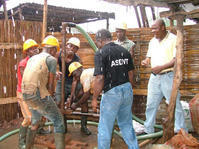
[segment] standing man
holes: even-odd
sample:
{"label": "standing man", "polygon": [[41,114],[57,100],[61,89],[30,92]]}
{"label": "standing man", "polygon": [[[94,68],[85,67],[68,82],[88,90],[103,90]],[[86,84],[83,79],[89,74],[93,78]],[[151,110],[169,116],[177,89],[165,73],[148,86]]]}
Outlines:
{"label": "standing man", "polygon": [[[67,57],[65,57],[65,75],[64,73],[65,79],[65,99],[67,99],[71,93],[71,87],[76,85],[77,84],[71,82],[73,82],[73,76],[69,76],[69,72],[70,73],[68,69],[69,65],[73,62],[80,62],[80,59],[78,55],[76,54],[78,50],[80,47],[80,41],[79,39],[75,37],[71,37],[68,41],[66,45],[66,49]],[[61,57],[61,53],[60,51],[58,59],[59,71],[61,71],[57,73],[58,78],[59,78],[57,82],[56,90],[56,94],[55,95],[57,104],[60,104],[61,100],[61,87],[62,82],[61,78],[62,72],[61,74],[62,68],[62,62]],[[69,106],[70,108],[70,103]]]}
{"label": "standing man", "polygon": [[42,53],[34,56],[29,60],[25,69],[22,81],[22,87],[23,99],[32,110],[32,122],[31,127],[28,131],[26,142],[26,149],[32,149],[34,142],[34,140],[38,126],[38,123],[42,116],[43,116],[52,121],[54,126],[55,140],[56,149],[65,149],[65,144],[64,140],[65,136],[65,128],[63,119],[62,115],[52,97],[54,90],[54,80],[56,72],[56,68],[57,62],[55,56],[57,51],[59,51],[59,43],[57,39],[53,36],[47,36],[42,43],[43,49]]}
{"label": "standing man", "polygon": [[135,43],[128,39],[126,35],[127,25],[127,24],[123,22],[124,23],[118,23],[116,27],[116,32],[117,40],[115,40],[115,43],[120,45],[126,49],[131,53],[131,56],[134,60],[134,53],[135,47]]}
{"label": "standing man", "polygon": [[137,149],[139,148],[135,134],[132,124],[132,114],[131,110],[133,99],[133,92],[132,88],[133,82],[133,71],[134,67],[130,53],[122,47],[112,42],[112,38],[111,33],[107,30],[103,29],[98,31],[96,35],[96,39],[97,45],[100,50],[96,52],[95,57],[95,65],[94,76],[96,76],[94,80],[94,90],[92,102],[93,111],[97,112],[97,99],[101,92],[103,91],[100,107],[100,117],[98,129],[98,149],[106,149],[110,148],[110,142],[114,125],[115,120],[116,118],[120,129],[122,133],[123,138],[129,149]]}
{"label": "standing man", "polygon": [[17,96],[18,102],[20,106],[22,114],[24,119],[21,125],[19,132],[19,144],[18,144],[20,149],[25,149],[26,136],[28,128],[28,127],[31,123],[31,113],[28,107],[28,106],[23,99],[21,87],[21,84],[24,70],[29,59],[31,57],[39,53],[38,46],[38,45],[34,40],[30,39],[29,39],[25,41],[23,45],[23,51],[27,56],[27,57],[20,61],[18,65],[17,74],[18,78],[17,91]]}
{"label": "standing man", "polygon": [[[171,33],[166,31],[165,22],[161,19],[157,19],[152,26],[152,32],[154,36],[149,43],[149,46],[147,54],[146,59],[140,63],[144,66],[148,66],[151,62],[151,74],[148,85],[148,91],[147,100],[146,113],[145,111],[146,116],[146,120],[144,124],[145,128],[145,133],[153,133],[154,131],[154,127],[156,116],[157,111],[160,103],[164,95],[165,99],[166,97],[166,102],[169,103],[172,87],[174,74],[173,69],[175,63],[176,49],[176,37],[175,35]],[[180,102],[180,95],[179,91],[177,97],[176,101],[175,118],[175,127],[174,132],[178,132],[182,127],[186,130],[185,123],[182,106]]]}
{"label": "standing man", "polygon": [[[79,65],[81,62],[81,61],[78,55],[76,54],[78,50],[80,47],[80,41],[79,39],[75,37],[71,37],[68,41],[66,45],[66,49],[67,57],[65,57],[65,90],[64,88],[65,96],[65,101],[67,101],[67,107],[70,108],[72,103],[75,99],[75,90],[81,88],[80,83],[75,79],[74,79],[69,70],[69,65],[75,62],[80,62]],[[87,116],[81,116],[81,130],[84,134],[89,135],[91,134],[86,125],[87,125]],[[56,92],[56,100],[57,104],[60,104],[61,98],[61,84],[62,80],[60,79],[57,81]],[[56,73],[58,74],[58,76],[61,74],[62,68],[61,55],[61,51],[58,59],[59,68],[60,72]],[[86,103],[81,106],[83,112],[87,112],[88,110],[88,103]],[[66,125],[66,132],[67,130],[67,123]],[[66,120],[66,117],[65,118]]]}

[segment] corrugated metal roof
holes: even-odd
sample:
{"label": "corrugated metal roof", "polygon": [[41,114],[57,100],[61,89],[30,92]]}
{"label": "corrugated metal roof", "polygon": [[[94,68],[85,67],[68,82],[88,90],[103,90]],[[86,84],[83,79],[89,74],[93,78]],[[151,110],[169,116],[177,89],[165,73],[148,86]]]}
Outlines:
{"label": "corrugated metal roof", "polygon": [[[90,22],[94,21],[107,19],[112,18],[114,19],[115,18],[115,14],[113,13],[102,12],[94,11],[90,11],[81,9],[77,9],[69,8],[59,7],[48,5],[48,17],[47,24],[48,22],[48,27],[52,27],[56,30],[54,31],[60,31],[61,22],[73,22],[77,24],[82,23]],[[20,12],[23,19],[23,20],[30,21],[42,21],[43,19],[43,5],[34,3],[25,3],[13,8],[13,15],[12,15],[11,10],[8,10],[8,15],[10,20],[12,16],[14,17],[14,19],[19,20],[20,18]],[[0,14],[0,19],[3,19],[4,17],[5,16]]]}

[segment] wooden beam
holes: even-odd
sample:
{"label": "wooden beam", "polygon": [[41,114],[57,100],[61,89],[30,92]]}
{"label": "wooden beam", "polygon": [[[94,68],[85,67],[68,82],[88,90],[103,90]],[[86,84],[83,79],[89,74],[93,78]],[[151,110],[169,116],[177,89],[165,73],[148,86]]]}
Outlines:
{"label": "wooden beam", "polygon": [[44,0],[43,14],[43,20],[42,33],[42,40],[45,38],[47,29],[47,11],[48,9],[47,0]]}
{"label": "wooden beam", "polygon": [[179,15],[183,15],[187,18],[199,18],[199,9],[195,9],[195,10],[188,12],[182,11],[182,10],[177,12],[169,11],[160,12],[160,17],[162,18],[163,17],[176,19],[176,16]]}
{"label": "wooden beam", "polygon": [[7,98],[0,98],[0,105],[7,104],[16,103],[17,101],[17,97],[9,97]]}
{"label": "wooden beam", "polygon": [[137,8],[137,6],[134,6],[134,10],[136,15],[137,21],[139,28],[141,28],[141,24],[140,19]]}
{"label": "wooden beam", "polygon": [[177,21],[177,33],[176,50],[176,55],[175,70],[174,78],[173,82],[172,91],[168,107],[168,115],[164,123],[163,124],[163,130],[162,143],[165,142],[174,136],[174,128],[175,114],[176,100],[178,92],[182,79],[182,69],[181,71],[182,63],[183,43],[183,25],[184,15],[178,15],[177,17],[176,15]]}
{"label": "wooden beam", "polygon": [[140,8],[141,15],[142,19],[143,27],[149,27],[149,25],[146,14],[145,7],[146,6],[141,5]]}
{"label": "wooden beam", "polygon": [[157,2],[153,0],[131,0],[130,4],[136,6],[141,5],[152,6],[156,7],[154,6],[159,7],[167,7],[168,8],[169,7],[167,3],[165,2]]}
{"label": "wooden beam", "polygon": [[155,11],[153,6],[149,7],[151,8],[152,16],[153,21],[155,21],[156,20]]}
{"label": "wooden beam", "polygon": [[109,18],[107,18],[106,21],[106,29],[109,30]]}
{"label": "wooden beam", "polygon": [[9,43],[0,43],[0,49],[6,49],[4,50],[11,49],[22,49],[22,45],[21,44]]}
{"label": "wooden beam", "polygon": [[3,6],[4,10],[5,20],[8,20],[8,17],[6,4],[6,0],[3,0]]}

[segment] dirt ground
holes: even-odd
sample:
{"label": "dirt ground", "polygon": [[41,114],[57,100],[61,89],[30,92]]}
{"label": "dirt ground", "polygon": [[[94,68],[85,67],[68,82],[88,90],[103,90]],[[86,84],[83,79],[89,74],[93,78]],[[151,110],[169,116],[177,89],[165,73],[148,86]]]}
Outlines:
{"label": "dirt ground", "polygon": [[[91,130],[93,135],[87,136],[81,133],[79,124],[69,124],[68,127],[68,132],[66,135],[66,140],[65,138],[66,145],[66,149],[97,149],[97,128],[96,126],[88,125],[89,130]],[[49,149],[45,146],[51,147],[50,146],[54,148],[53,141],[54,143],[54,139],[53,134],[48,134],[50,135],[37,135],[36,142],[34,149]],[[18,149],[17,144],[18,146],[18,133],[16,134],[11,136],[1,142],[0,143],[0,149]],[[126,149],[128,148],[122,139],[118,136],[114,134],[113,137],[111,149]],[[15,129],[14,126],[9,126],[11,124],[7,124],[6,128],[0,128],[0,136],[10,131]],[[46,144],[46,146],[41,145],[41,143]],[[19,123],[15,122],[16,124],[15,126],[18,126],[18,124]],[[47,129],[48,129],[48,127],[44,128]],[[52,126],[51,129],[53,129]],[[40,143],[40,145],[37,144]],[[18,128],[20,127],[15,127]]]}

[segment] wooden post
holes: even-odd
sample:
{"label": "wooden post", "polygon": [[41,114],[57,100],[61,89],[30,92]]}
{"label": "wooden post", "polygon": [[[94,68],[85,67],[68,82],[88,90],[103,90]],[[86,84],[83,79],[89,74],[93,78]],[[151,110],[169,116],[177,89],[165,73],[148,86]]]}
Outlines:
{"label": "wooden post", "polygon": [[21,8],[18,8],[20,21],[23,21],[23,17]]}
{"label": "wooden post", "polygon": [[134,10],[136,15],[137,21],[139,28],[141,28],[141,24],[138,12],[137,7],[138,6],[134,6]]}
{"label": "wooden post", "polygon": [[146,14],[145,8],[142,4],[140,7],[140,10],[142,19],[143,27],[149,27],[149,25]]}
{"label": "wooden post", "polygon": [[47,29],[47,12],[48,8],[47,4],[47,0],[44,0],[43,13],[43,20],[42,33],[42,40],[45,38]]}
{"label": "wooden post", "polygon": [[3,5],[5,18],[6,22],[8,19],[8,17],[6,4],[6,0],[3,0]]}
{"label": "wooden post", "polygon": [[184,16],[182,15],[178,15],[176,16],[177,22],[177,33],[176,50],[176,60],[174,68],[175,68],[174,73],[175,71],[174,77],[172,89],[172,91],[168,108],[168,116],[166,119],[166,120],[163,125],[163,132],[162,143],[167,141],[168,140],[172,137],[174,136],[174,124],[175,114],[176,100],[179,89],[180,83],[181,85],[182,77],[182,72],[181,68],[182,64],[183,43],[183,24]]}
{"label": "wooden post", "polygon": [[107,22],[106,25],[106,29],[109,30],[109,18],[107,18],[106,21]]}
{"label": "wooden post", "polygon": [[157,20],[156,19],[154,7],[151,6],[150,9],[151,7],[152,17],[153,21]]}
{"label": "wooden post", "polygon": [[61,98],[62,96],[61,101],[61,110],[64,110],[65,94],[65,70],[66,72],[65,68],[65,64],[66,50],[65,45],[66,47],[66,23],[63,23],[62,26],[62,32],[61,30],[62,36],[62,52],[61,50],[62,54],[61,52],[62,67],[62,81],[61,94]]}

